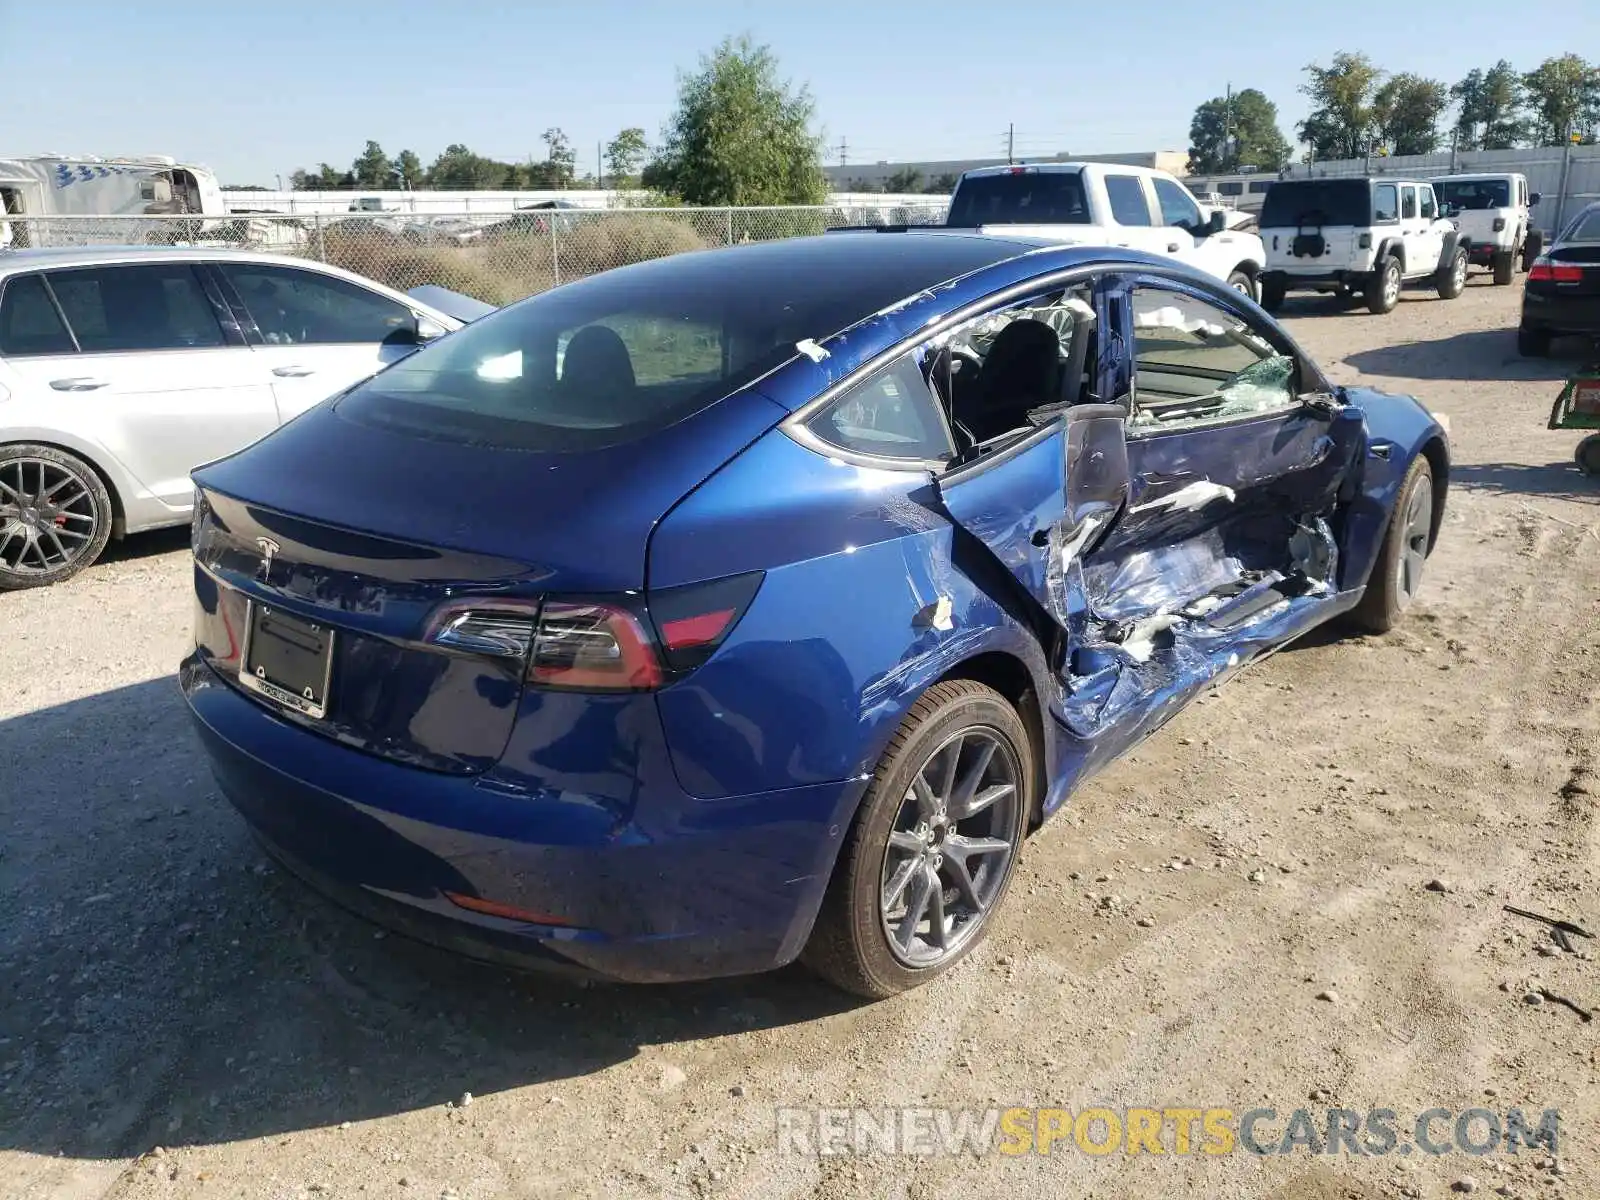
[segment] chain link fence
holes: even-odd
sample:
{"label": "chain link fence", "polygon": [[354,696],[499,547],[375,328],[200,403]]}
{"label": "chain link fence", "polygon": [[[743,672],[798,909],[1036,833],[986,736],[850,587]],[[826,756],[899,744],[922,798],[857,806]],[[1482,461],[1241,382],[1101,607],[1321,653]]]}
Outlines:
{"label": "chain link fence", "polygon": [[934,225],[944,222],[945,201],[923,205],[753,208],[541,209],[494,214],[316,215],[237,213],[226,217],[78,216],[0,218],[0,247],[22,248],[107,245],[152,245],[249,249],[312,259],[340,266],[401,291],[432,283],[499,305],[612,268],[692,250],[818,234],[831,229],[883,225]]}

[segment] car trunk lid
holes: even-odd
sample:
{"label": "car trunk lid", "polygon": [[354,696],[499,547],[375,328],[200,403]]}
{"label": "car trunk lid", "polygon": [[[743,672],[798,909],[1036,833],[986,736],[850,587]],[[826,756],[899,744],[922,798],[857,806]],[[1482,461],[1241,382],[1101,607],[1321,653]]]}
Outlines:
{"label": "car trunk lid", "polygon": [[200,491],[195,527],[198,650],[222,676],[289,720],[363,750],[436,770],[475,774],[496,762],[512,730],[526,663],[515,655],[429,642],[430,622],[443,606],[481,600],[488,610],[509,609],[528,624],[546,595],[623,594],[643,588],[647,541],[656,522],[686,492],[784,414],[760,395],[748,394],[713,405],[648,439],[581,453],[539,454],[413,436],[342,419],[327,406],[311,411],[245,452],[195,472]]}

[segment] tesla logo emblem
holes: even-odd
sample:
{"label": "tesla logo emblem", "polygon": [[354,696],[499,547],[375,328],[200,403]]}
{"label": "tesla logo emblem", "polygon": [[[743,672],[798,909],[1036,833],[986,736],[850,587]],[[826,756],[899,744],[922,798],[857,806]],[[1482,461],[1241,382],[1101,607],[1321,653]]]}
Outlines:
{"label": "tesla logo emblem", "polygon": [[281,548],[280,544],[268,537],[260,537],[256,539],[256,544],[262,555],[261,575],[262,581],[269,581],[274,558]]}

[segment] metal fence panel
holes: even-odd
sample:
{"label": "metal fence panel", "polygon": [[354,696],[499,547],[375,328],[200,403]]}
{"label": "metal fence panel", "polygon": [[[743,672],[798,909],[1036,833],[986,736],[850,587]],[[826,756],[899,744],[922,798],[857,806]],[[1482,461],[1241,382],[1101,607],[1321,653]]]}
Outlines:
{"label": "metal fence panel", "polygon": [[13,248],[77,246],[160,245],[251,249],[332,263],[403,291],[428,283],[446,287],[494,304],[505,304],[551,287],[613,268],[689,250],[817,234],[848,226],[943,223],[946,203],[913,205],[751,208],[575,209],[485,213],[291,215],[256,213],[225,217],[10,217],[0,221],[0,244]]}

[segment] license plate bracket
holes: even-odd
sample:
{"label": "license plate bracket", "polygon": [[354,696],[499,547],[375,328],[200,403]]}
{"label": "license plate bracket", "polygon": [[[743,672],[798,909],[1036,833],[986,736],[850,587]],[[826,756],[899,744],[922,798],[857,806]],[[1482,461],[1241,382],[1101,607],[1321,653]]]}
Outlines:
{"label": "license plate bracket", "polygon": [[331,627],[299,618],[252,601],[249,606],[240,677],[241,685],[311,719],[321,720],[327,716],[335,634]]}

